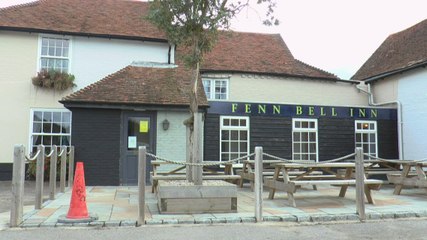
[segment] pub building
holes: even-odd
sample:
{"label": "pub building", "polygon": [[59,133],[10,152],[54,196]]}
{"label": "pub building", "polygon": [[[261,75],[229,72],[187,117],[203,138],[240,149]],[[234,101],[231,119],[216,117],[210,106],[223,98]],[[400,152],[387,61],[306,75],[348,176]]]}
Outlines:
{"label": "pub building", "polygon": [[[340,79],[332,74],[304,63],[294,58],[279,34],[235,33],[220,33],[218,41],[210,53],[205,56],[201,69],[199,96],[200,112],[203,116],[203,159],[211,161],[225,161],[249,154],[254,151],[255,146],[263,146],[264,152],[286,159],[321,161],[340,157],[354,152],[355,147],[363,147],[365,153],[384,158],[398,158],[397,109],[393,106],[375,107],[368,105],[368,96],[359,89],[367,87],[361,81]],[[189,100],[188,95],[191,73],[179,62],[179,46],[175,53],[175,64],[152,64],[135,63],[62,99],[61,103],[72,112],[72,139],[76,149],[76,160],[85,162],[86,180],[88,185],[136,185],[137,173],[137,146],[145,145],[151,153],[163,158],[185,162],[186,154],[186,128],[183,123],[190,115],[188,110]]]}

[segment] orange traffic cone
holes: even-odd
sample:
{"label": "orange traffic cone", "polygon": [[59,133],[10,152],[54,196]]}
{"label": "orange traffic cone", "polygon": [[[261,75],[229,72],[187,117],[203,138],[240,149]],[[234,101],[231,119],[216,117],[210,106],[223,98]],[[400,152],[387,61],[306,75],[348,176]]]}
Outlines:
{"label": "orange traffic cone", "polygon": [[76,166],[74,182],[70,203],[70,207],[67,215],[63,215],[59,216],[58,221],[60,223],[84,223],[94,221],[98,219],[98,216],[95,214],[89,214],[87,209],[86,200],[86,190],[84,173],[83,162],[77,162]]}
{"label": "orange traffic cone", "polygon": [[67,215],[66,216],[67,218],[76,219],[88,218],[89,216],[86,203],[86,190],[85,183],[84,170],[83,163],[81,162],[77,162],[73,187],[69,210]]}

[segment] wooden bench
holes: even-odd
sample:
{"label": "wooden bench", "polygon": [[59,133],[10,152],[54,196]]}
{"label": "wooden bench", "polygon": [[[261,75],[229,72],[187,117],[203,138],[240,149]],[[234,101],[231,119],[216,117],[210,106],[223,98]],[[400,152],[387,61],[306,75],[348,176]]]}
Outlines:
{"label": "wooden bench", "polygon": [[[269,188],[277,190],[281,190],[287,193],[290,206],[296,207],[295,199],[293,195],[299,187],[311,185],[317,186],[318,185],[324,185],[345,186],[356,185],[356,179],[341,179],[327,180],[323,179],[315,180],[289,180],[288,183],[283,182],[268,178],[264,179],[264,185]],[[365,194],[369,203],[374,204],[374,201],[372,197],[371,190],[379,190],[383,182],[382,180],[372,179],[365,179]],[[346,187],[341,189],[339,197],[344,197],[347,189]]]}
{"label": "wooden bench", "polygon": [[[180,174],[182,175],[151,175],[150,180],[151,178],[152,188],[152,192],[154,192],[158,184],[159,179],[160,180],[167,180],[171,181],[176,180],[186,180],[186,175]],[[229,180],[240,181],[242,176],[238,175],[226,175],[220,174],[218,175],[203,175],[203,180]]]}

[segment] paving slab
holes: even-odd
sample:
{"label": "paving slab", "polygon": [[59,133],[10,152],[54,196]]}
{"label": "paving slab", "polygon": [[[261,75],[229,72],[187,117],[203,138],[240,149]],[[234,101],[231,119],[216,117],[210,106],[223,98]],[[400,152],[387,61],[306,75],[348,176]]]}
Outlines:
{"label": "paving slab", "polygon": [[[339,188],[319,186],[317,191],[310,188],[298,190],[295,196],[297,208],[289,206],[287,195],[282,192],[277,192],[274,199],[268,199],[268,191],[263,192],[263,215],[264,221],[275,222],[310,222],[355,221],[359,219],[356,212],[354,187],[349,187],[346,196],[342,198],[338,197]],[[87,188],[87,205],[89,212],[97,213],[99,220],[86,224],[80,224],[89,227],[101,227],[136,226],[136,222],[138,210],[138,202],[137,187],[122,186],[118,187],[110,186],[105,187],[97,186]],[[238,213],[175,214],[160,214],[158,209],[156,195],[151,192],[151,188],[147,186],[146,197],[146,225],[173,224],[223,224],[255,222],[254,211],[254,193],[247,186],[238,189]],[[367,221],[373,220],[405,218],[427,217],[427,191],[423,189],[404,189],[401,195],[393,195],[393,186],[383,186],[381,190],[374,192],[375,205],[366,204]],[[57,194],[56,199],[52,201],[46,201],[41,210],[34,210],[34,206],[25,206],[24,211],[24,221],[20,227],[52,227],[71,226],[67,224],[57,224],[58,217],[68,212],[71,194],[69,189],[66,193]],[[0,230],[8,227],[10,213],[0,213]]]}

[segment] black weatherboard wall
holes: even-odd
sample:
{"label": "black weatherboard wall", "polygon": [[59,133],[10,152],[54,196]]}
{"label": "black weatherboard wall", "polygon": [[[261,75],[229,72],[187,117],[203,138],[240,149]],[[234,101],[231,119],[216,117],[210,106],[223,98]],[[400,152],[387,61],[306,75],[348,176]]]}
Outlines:
{"label": "black weatherboard wall", "polygon": [[[355,144],[355,120],[370,120],[377,121],[378,153],[378,157],[389,158],[398,158],[397,122],[395,109],[361,109],[361,113],[359,113],[359,108],[343,107],[329,107],[290,105],[275,105],[275,110],[272,106],[265,104],[266,113],[258,111],[257,104],[251,103],[249,109],[245,103],[211,102],[211,108],[209,109],[205,119],[204,160],[219,160],[220,130],[220,116],[249,116],[250,120],[250,152],[254,151],[255,146],[262,146],[265,152],[270,154],[288,159],[292,159],[292,118],[306,118],[318,120],[318,155],[320,161],[332,159],[346,155],[354,152]],[[243,112],[237,108],[243,105]],[[363,119],[359,115],[363,113],[365,114]]]}
{"label": "black weatherboard wall", "polygon": [[85,177],[86,185],[120,185],[120,173],[119,169],[120,159],[120,142],[121,120],[121,110],[74,108],[70,108],[73,114],[72,129],[72,143],[75,147],[75,161],[80,161],[84,162]]}

